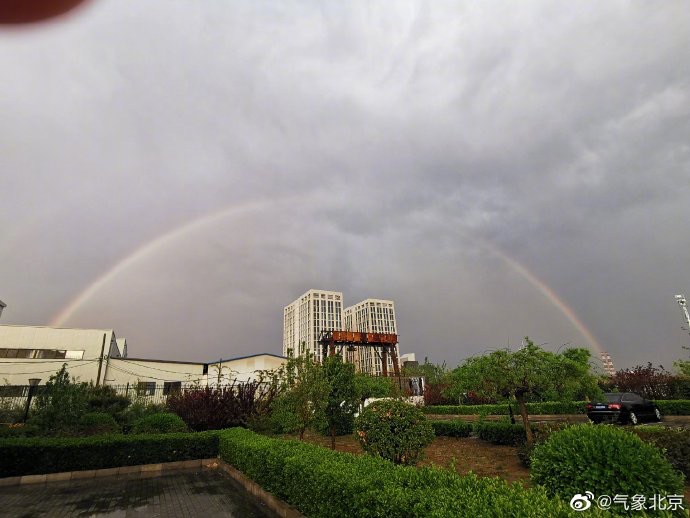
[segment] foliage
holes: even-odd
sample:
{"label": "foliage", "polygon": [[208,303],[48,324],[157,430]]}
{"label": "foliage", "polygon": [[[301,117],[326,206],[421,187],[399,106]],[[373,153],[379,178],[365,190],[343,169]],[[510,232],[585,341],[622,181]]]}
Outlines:
{"label": "foliage", "polygon": [[398,390],[393,378],[387,377],[377,376],[361,373],[356,373],[354,377],[355,392],[358,398],[362,402],[369,398],[396,397]]}
{"label": "foliage", "polygon": [[178,415],[170,413],[158,413],[143,417],[136,421],[133,426],[132,433],[137,434],[151,434],[172,433],[187,432],[188,430],[185,423]]}
{"label": "foliage", "polygon": [[194,431],[214,430],[238,426],[247,427],[253,419],[268,412],[276,393],[272,385],[265,386],[261,380],[242,383],[235,382],[230,385],[221,388],[199,387],[184,389],[180,393],[170,395],[167,400],[167,408],[172,412],[180,416],[189,428]]}
{"label": "foliage", "polygon": [[45,435],[62,435],[73,434],[82,415],[89,411],[90,386],[86,383],[81,383],[70,377],[66,368],[66,364],[63,364],[60,370],[55,374],[51,375],[46,385],[39,390],[35,399],[35,404],[29,422],[36,427]]}
{"label": "foliage", "polygon": [[326,398],[326,404],[323,410],[323,415],[326,428],[331,437],[331,447],[335,450],[335,436],[353,433],[354,415],[358,409],[358,400],[356,390],[354,364],[343,362],[341,355],[336,355],[325,359],[323,366],[324,376],[328,390]]}
{"label": "foliage", "polygon": [[129,433],[133,427],[135,422],[140,419],[147,416],[167,411],[165,404],[153,404],[149,403],[142,398],[137,398],[130,404],[128,408],[117,416],[116,419],[122,425],[124,433]]}
{"label": "foliage", "polygon": [[435,421],[430,421],[434,431],[435,436],[460,437],[468,437],[472,434],[473,428],[473,424],[469,422],[460,420],[437,420]]}
{"label": "foliage", "polygon": [[686,478],[690,477],[690,429],[680,428],[653,427],[631,427],[630,431],[634,433],[646,442],[652,444],[661,450],[666,458],[675,469],[682,472]]}
{"label": "foliage", "polygon": [[[508,403],[502,404],[478,405],[430,406],[432,407],[424,407],[423,411],[427,414],[446,415],[509,415]],[[526,403],[526,409],[530,415],[549,415],[572,414],[581,414],[585,413],[587,401],[550,401],[552,402]]]}
{"label": "foliage", "polygon": [[127,408],[131,404],[131,400],[126,395],[119,395],[113,387],[106,385],[95,387],[90,387],[88,401],[88,408],[89,412],[106,412],[117,419]]}
{"label": "foliage", "polygon": [[98,469],[124,466],[210,458],[218,455],[218,432],[204,433],[185,433],[154,435],[105,435],[82,438],[42,438],[20,439],[0,439],[0,457],[3,461],[0,465],[0,477]]}
{"label": "foliage", "polygon": [[597,495],[633,494],[651,495],[683,494],[683,475],[675,471],[657,448],[644,442],[638,437],[624,430],[611,426],[595,426],[587,424],[573,426],[552,434],[546,442],[535,447],[531,457],[531,477],[533,482],[544,486],[549,494],[570,498],[586,489]]}
{"label": "foliage", "polygon": [[676,362],[675,361],[674,365],[682,376],[690,378],[690,361],[684,360],[680,360]]}
{"label": "foliage", "polygon": [[632,369],[619,370],[610,378],[605,386],[607,392],[633,392],[647,399],[671,399],[673,392],[674,376],[663,368],[663,366],[653,367],[650,362],[645,366],[637,366]]}
{"label": "foliage", "polygon": [[659,408],[662,415],[668,415],[666,416],[675,415],[690,415],[690,400],[657,400],[653,402],[655,402]]}
{"label": "foliage", "polygon": [[389,460],[397,464],[414,465],[420,459],[423,449],[433,441],[434,435],[433,428],[419,408],[404,402],[395,400],[382,400],[374,402],[364,409],[357,418],[355,422],[356,435],[360,444],[366,453]]}
{"label": "foliage", "polygon": [[500,422],[481,421],[474,423],[473,432],[479,439],[499,445],[507,445],[514,446],[525,442],[525,431],[523,425],[513,424],[506,422]]}
{"label": "foliage", "polygon": [[[247,430],[235,429],[220,432],[220,457],[280,499],[293,505],[304,515],[318,517],[363,516],[393,518],[463,516],[480,518],[502,516],[510,517],[577,516],[564,501],[549,498],[541,487],[526,489],[517,483],[510,485],[497,478],[481,478],[474,475],[460,476],[447,470],[398,466],[372,456],[357,456],[333,451],[301,442],[275,439],[257,435]],[[604,516],[598,509],[590,509],[588,516]]]}
{"label": "foliage", "polygon": [[285,365],[278,370],[276,375],[278,391],[281,395],[278,403],[274,408],[275,414],[271,417],[274,427],[274,431],[293,429],[299,431],[301,440],[307,428],[312,427],[324,414],[330,389],[328,381],[325,376],[324,371],[312,355],[307,354],[299,357],[290,357]]}
{"label": "foliage", "polygon": [[449,403],[452,401],[445,396],[445,392],[449,387],[449,371],[445,362],[438,364],[434,364],[430,362],[426,356],[423,364],[415,366],[406,366],[403,370],[403,375],[409,377],[422,377],[425,379],[424,394],[425,405],[436,405]]}
{"label": "foliage", "polygon": [[591,374],[588,362],[589,352],[583,349],[566,350],[561,355],[546,351],[537,346],[526,337],[527,345],[517,351],[499,350],[486,355],[471,358],[451,372],[451,385],[447,395],[457,398],[466,392],[473,391],[480,397],[515,399],[522,419],[527,441],[531,443],[533,439],[526,405],[528,396],[556,397],[565,401],[584,391],[596,391],[596,377]]}
{"label": "foliage", "polygon": [[81,435],[94,435],[112,433],[119,431],[119,426],[111,414],[104,412],[93,412],[82,415],[79,421],[79,431]]}
{"label": "foliage", "polygon": [[9,424],[18,423],[22,421],[24,414],[25,406],[17,403],[16,398],[6,397],[0,397],[0,423],[5,423]]}

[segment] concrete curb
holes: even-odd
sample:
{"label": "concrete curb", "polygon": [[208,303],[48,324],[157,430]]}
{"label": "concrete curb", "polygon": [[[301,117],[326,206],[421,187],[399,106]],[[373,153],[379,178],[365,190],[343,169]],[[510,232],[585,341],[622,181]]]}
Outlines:
{"label": "concrete curb", "polygon": [[300,518],[304,516],[298,510],[269,493],[255,482],[247,477],[241,472],[219,458],[208,458],[204,459],[152,464],[79,471],[31,475],[0,478],[0,487],[35,484],[45,484],[55,482],[60,482],[118,476],[125,476],[129,478],[146,478],[157,477],[177,471],[195,469],[211,470],[220,469],[277,516],[281,518]]}

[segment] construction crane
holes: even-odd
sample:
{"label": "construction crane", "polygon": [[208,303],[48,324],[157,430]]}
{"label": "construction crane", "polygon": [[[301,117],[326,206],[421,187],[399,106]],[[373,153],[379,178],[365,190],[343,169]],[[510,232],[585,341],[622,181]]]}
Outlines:
{"label": "construction crane", "polygon": [[690,333],[690,314],[687,307],[687,301],[684,294],[678,294],[680,295],[675,295],[675,299],[679,305],[683,314],[686,326],[688,326],[684,329]]}

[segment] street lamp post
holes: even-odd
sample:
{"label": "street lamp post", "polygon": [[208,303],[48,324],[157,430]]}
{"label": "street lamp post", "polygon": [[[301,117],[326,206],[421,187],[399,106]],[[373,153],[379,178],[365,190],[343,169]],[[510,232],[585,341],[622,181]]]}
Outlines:
{"label": "street lamp post", "polygon": [[30,378],[29,381],[29,388],[26,406],[23,422],[26,423],[28,416],[29,411],[31,402],[34,392],[36,386],[40,383],[41,379],[35,378]]}

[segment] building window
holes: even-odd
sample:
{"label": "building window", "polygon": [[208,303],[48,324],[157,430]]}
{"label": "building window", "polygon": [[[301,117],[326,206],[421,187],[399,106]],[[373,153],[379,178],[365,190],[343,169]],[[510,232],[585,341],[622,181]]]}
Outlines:
{"label": "building window", "polygon": [[151,396],[155,394],[156,384],[155,382],[138,382],[136,391],[138,396]]}
{"label": "building window", "polygon": [[15,385],[0,385],[0,397],[23,397],[24,395],[25,386]]}
{"label": "building window", "polygon": [[175,394],[179,394],[181,391],[181,382],[179,381],[176,381],[172,382],[164,382],[163,390],[163,394],[166,395]]}

